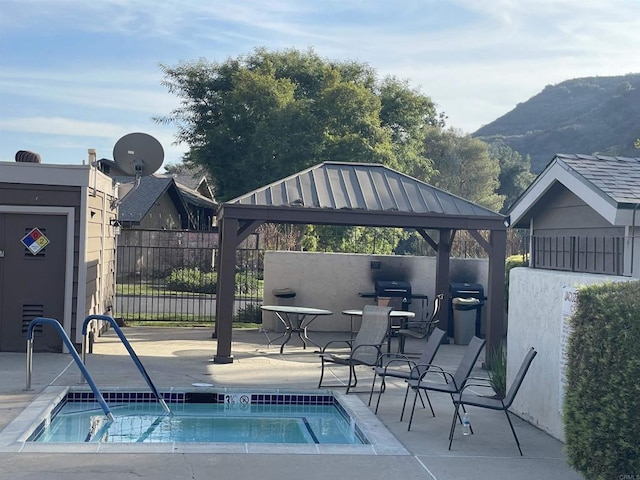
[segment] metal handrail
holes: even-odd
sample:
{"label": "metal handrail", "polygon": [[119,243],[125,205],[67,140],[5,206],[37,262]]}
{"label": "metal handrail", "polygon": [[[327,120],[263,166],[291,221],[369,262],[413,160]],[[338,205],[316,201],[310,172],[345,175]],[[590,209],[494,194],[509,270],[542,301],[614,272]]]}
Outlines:
{"label": "metal handrail", "polygon": [[[120,328],[112,317],[105,315],[90,315],[84,319],[82,330],[82,357],[83,363],[86,359],[87,328],[88,323],[93,320],[101,320],[109,322],[127,350],[136,366],[140,372],[159,403],[167,414],[171,414],[171,412],[165,401],[160,395],[147,372],[129,342]],[[81,383],[84,379],[82,372],[81,371]]]}
{"label": "metal handrail", "polygon": [[26,349],[27,359],[26,385],[25,390],[32,390],[31,386],[33,357],[33,330],[36,324],[48,324],[53,326],[58,332],[80,370],[86,379],[108,420],[113,423],[114,418],[100,391],[87,370],[82,360],[76,351],[74,346],[60,323],[56,320],[52,318],[40,317],[36,317],[30,322],[27,332],[27,345]]}

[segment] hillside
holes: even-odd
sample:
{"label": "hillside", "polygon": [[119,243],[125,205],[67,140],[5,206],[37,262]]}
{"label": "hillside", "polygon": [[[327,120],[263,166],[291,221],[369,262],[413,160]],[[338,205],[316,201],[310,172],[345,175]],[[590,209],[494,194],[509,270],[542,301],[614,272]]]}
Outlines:
{"label": "hillside", "polygon": [[628,156],[640,156],[633,144],[640,136],[640,74],[629,74],[624,76],[606,77],[591,77],[569,80],[553,86],[549,85],[541,92],[491,123],[481,128],[472,135],[487,142],[500,138],[523,156],[529,155],[531,159],[531,168],[534,173],[539,173],[556,153],[602,154]]}

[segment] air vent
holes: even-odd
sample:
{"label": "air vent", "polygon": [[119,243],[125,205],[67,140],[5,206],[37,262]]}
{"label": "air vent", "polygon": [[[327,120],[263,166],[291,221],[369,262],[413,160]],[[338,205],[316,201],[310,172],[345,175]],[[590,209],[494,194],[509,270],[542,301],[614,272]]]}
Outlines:
{"label": "air vent", "polygon": [[19,150],[15,155],[15,161],[23,163],[41,163],[41,157],[38,153],[30,151],[23,150]]}
{"label": "air vent", "polygon": [[[44,306],[35,304],[24,304],[22,310],[22,333],[26,335],[30,322],[35,318],[39,317],[43,317],[44,313]],[[43,324],[39,324],[34,327],[34,333],[42,333],[43,329]]]}

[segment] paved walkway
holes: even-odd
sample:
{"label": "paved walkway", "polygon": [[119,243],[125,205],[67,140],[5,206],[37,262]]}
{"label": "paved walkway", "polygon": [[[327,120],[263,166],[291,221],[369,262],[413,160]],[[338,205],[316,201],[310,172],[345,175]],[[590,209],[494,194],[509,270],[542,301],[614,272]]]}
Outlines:
{"label": "paved walkway", "polygon": [[[438,480],[461,479],[578,480],[583,478],[567,466],[562,443],[518,418],[513,421],[525,456],[520,456],[503,413],[476,409],[469,409],[475,434],[464,438],[458,428],[451,451],[448,450],[448,435],[453,409],[448,395],[431,394],[436,417],[421,408],[417,408],[412,431],[407,432],[407,421],[399,422],[404,390],[404,383],[389,383],[383,398],[378,417],[412,455],[400,456],[255,454],[156,454],[0,453],[0,479],[94,480],[161,479],[287,479],[324,480],[347,475],[360,479],[423,479]],[[253,330],[235,330],[233,347],[234,364],[218,365],[211,362],[216,346],[209,329],[137,328],[123,329],[152,378],[160,390],[171,387],[190,388],[195,383],[210,383],[221,387],[316,388],[321,364],[312,349],[302,350],[298,339],[292,339],[281,356],[277,343],[268,348],[266,334]],[[69,355],[39,353],[34,356],[32,392],[25,392],[25,355],[20,353],[0,353],[0,429],[4,429],[47,385],[78,386],[79,374]],[[87,366],[98,385],[105,389],[111,387],[142,388],[146,385],[116,336],[110,331],[96,340],[93,354],[88,356]],[[436,363],[453,371],[465,347],[454,345],[443,345],[436,358]],[[361,368],[357,395],[366,403],[371,382],[371,371],[367,368]],[[325,378],[336,385],[345,384],[347,370],[343,367],[334,367]],[[313,336],[321,345],[331,337],[325,333]],[[407,351],[418,346],[409,342]],[[487,374],[478,368],[476,374]]]}

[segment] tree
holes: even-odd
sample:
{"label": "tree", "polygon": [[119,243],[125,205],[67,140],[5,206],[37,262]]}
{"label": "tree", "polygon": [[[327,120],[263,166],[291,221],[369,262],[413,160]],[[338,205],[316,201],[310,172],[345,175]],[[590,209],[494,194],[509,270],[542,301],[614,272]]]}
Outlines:
{"label": "tree", "polygon": [[368,65],[355,62],[338,62],[322,59],[311,50],[302,52],[294,49],[275,53],[260,47],[250,55],[213,63],[202,61],[161,67],[165,76],[163,83],[170,92],[181,98],[181,105],[166,116],[155,118],[160,123],[174,124],[177,128],[176,142],[188,145],[189,150],[184,159],[187,164],[205,166],[212,176],[218,200],[224,201],[323,161],[341,161],[381,163],[405,172],[412,169],[427,177],[431,172],[430,163],[416,146],[422,142],[422,127],[443,122],[444,116],[437,114],[433,101],[394,78],[380,82],[375,73]]}
{"label": "tree", "polygon": [[536,177],[531,171],[531,164],[529,155],[524,160],[518,152],[512,149],[505,143],[501,140],[496,140],[489,145],[489,154],[493,159],[497,159],[500,167],[498,194],[503,195],[505,199],[503,208],[501,213],[505,212]]}
{"label": "tree", "polygon": [[451,129],[428,126],[426,130],[424,145],[424,155],[432,160],[436,173],[432,181],[435,186],[473,202],[495,211],[500,211],[504,202],[504,196],[495,192],[499,186],[499,179],[500,167],[497,159],[492,158],[489,154],[488,145],[484,142]]}

